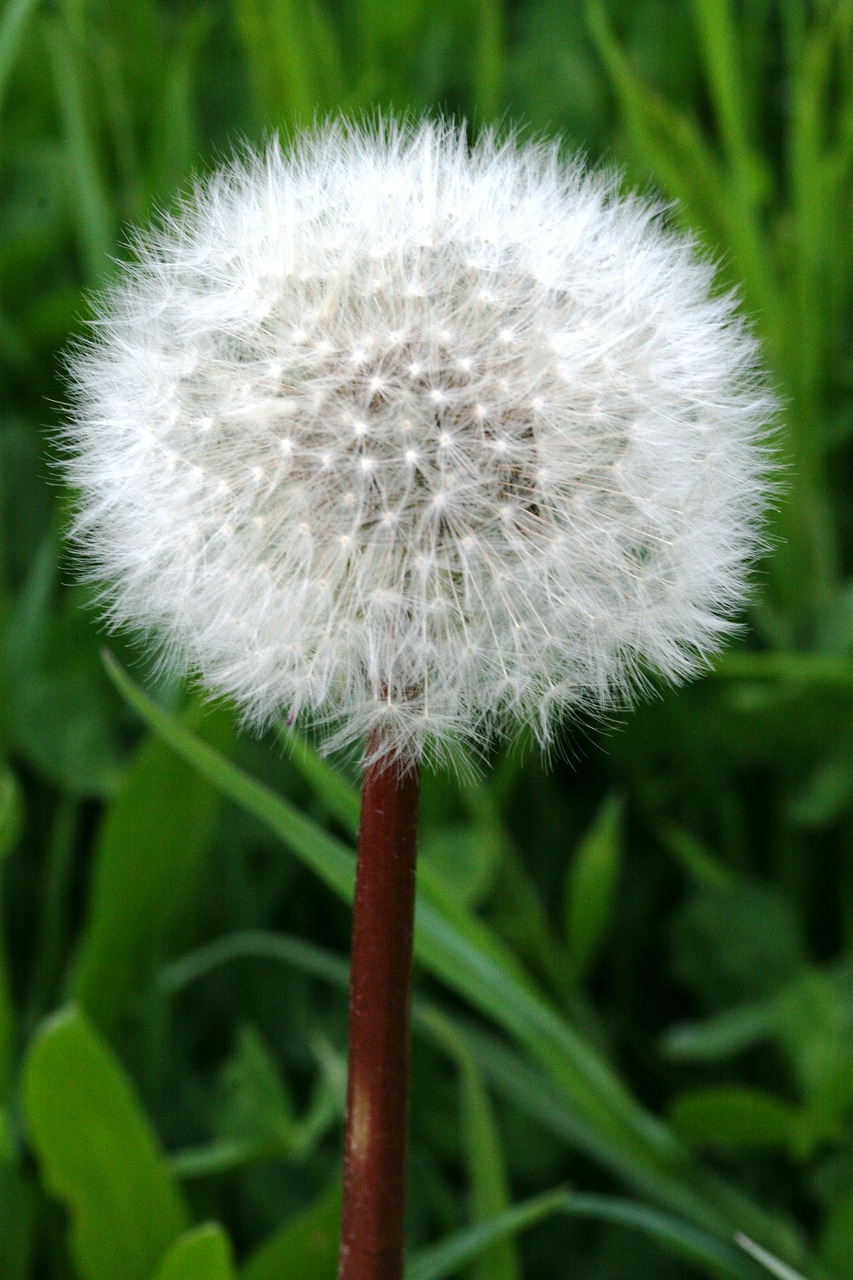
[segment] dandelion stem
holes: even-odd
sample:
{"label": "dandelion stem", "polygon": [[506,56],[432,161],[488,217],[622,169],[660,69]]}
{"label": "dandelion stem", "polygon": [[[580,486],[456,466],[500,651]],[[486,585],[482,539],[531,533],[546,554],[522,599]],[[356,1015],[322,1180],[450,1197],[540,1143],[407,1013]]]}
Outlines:
{"label": "dandelion stem", "polygon": [[409,1080],[410,1007],[419,777],[416,769],[374,749],[363,780],[352,946],[347,1114],[345,1146],[343,1220],[338,1280],[401,1280],[403,1270],[405,1190]]}

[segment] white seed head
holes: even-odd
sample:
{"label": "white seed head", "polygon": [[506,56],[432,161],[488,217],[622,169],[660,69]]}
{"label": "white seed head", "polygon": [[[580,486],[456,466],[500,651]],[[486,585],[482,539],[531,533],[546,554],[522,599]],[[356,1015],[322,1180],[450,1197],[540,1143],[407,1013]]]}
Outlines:
{"label": "white seed head", "polygon": [[713,268],[641,198],[619,196],[615,180],[561,159],[556,147],[502,142],[488,134],[471,148],[462,127],[444,123],[349,125],[338,121],[302,135],[285,154],[276,143],[215,173],[173,217],[139,239],[137,260],[102,300],[96,334],[71,357],[76,412],[64,438],[66,476],[81,494],[75,533],[114,624],[133,623],[158,635],[169,658],[233,699],[258,724],[282,715],[331,728],[327,742],[343,746],[380,730],[385,748],[409,760],[529,725],[544,744],[567,709],[607,707],[625,700],[653,670],[680,681],[722,642],[743,599],[768,491],[766,427],[774,411],[755,345],[730,296],[713,292]]}

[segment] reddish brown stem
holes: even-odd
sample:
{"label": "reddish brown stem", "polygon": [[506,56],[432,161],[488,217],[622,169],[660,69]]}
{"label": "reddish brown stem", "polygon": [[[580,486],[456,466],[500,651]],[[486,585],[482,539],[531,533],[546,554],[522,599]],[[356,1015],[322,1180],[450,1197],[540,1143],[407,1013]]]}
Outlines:
{"label": "reddish brown stem", "polygon": [[404,1218],[409,1082],[410,1002],[419,780],[415,769],[404,770],[394,759],[381,758],[366,770],[363,782],[353,926],[343,1216],[338,1280],[401,1280],[403,1272]]}

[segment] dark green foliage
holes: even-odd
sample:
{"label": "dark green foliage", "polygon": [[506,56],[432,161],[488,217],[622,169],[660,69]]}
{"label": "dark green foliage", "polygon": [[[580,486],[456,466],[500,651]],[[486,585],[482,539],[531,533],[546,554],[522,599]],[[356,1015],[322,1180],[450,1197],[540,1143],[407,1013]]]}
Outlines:
{"label": "dark green foliage", "polygon": [[626,169],[630,184],[660,189],[738,287],[761,337],[783,405],[779,437],[783,484],[746,634],[704,679],[593,732],[566,726],[567,763],[498,757],[472,786],[445,775],[424,779],[417,943],[410,1214],[410,1280],[563,1280],[787,1276],[853,1280],[853,598],[850,491],[853,391],[853,10],[847,0],[517,0],[299,0],[7,0],[0,14],[0,1270],[2,1280],[331,1280],[335,1273],[346,1040],[346,961],[358,797],[353,780],[284,729],[259,743],[238,734],[230,712],[147,672],[142,647],[114,638],[121,665],[100,659],[104,637],[60,547],[70,499],[51,474],[51,433],[62,414],[61,351],[88,311],[84,292],[104,285],[129,230],[235,146],[335,110],[444,108],[482,123],[518,120]]}

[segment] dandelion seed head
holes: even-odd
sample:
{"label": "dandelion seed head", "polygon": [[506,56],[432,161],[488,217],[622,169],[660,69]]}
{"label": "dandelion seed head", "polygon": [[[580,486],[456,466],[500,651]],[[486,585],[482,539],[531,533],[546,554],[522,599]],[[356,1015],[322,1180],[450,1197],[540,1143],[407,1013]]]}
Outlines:
{"label": "dandelion seed head", "polygon": [[283,716],[324,727],[329,745],[350,745],[381,729],[387,749],[410,761],[530,726],[545,745],[567,712],[622,704],[653,669],[674,682],[688,677],[725,640],[746,592],[768,491],[767,425],[775,412],[753,340],[731,296],[714,291],[713,268],[644,199],[620,196],[614,179],[561,158],[557,147],[484,137],[470,146],[463,127],[447,123],[349,125],[337,121],[219,169],[173,216],[139,238],[136,261],[101,300],[98,330],[73,355],[74,414],[63,440],[65,474],[81,495],[74,533],[112,623],[137,625],[157,636],[170,660],[230,697],[259,725]]}

